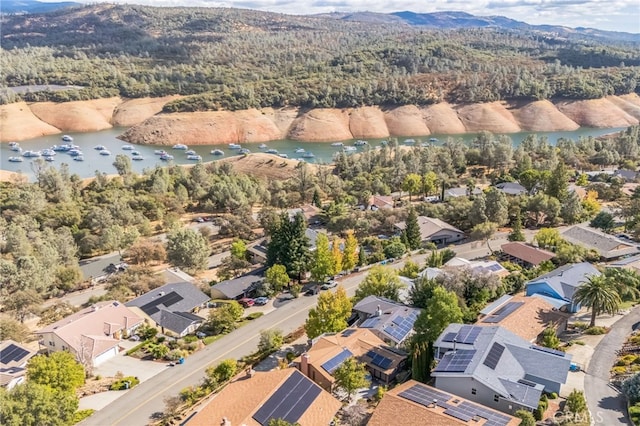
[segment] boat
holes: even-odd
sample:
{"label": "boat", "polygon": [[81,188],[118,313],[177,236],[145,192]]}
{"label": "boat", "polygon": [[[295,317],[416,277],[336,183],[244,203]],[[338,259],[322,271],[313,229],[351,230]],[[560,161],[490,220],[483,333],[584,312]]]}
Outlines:
{"label": "boat", "polygon": [[388,145],[388,141],[386,140],[384,140],[380,142],[381,146],[386,146]]}
{"label": "boat", "polygon": [[202,157],[200,155],[194,154],[190,154],[192,155],[188,155],[187,158],[188,160],[197,161],[202,161]]}
{"label": "boat", "polygon": [[413,139],[406,139],[405,141],[404,139],[404,144],[410,145],[415,144],[415,140]]}
{"label": "boat", "polygon": [[132,156],[132,160],[136,161],[140,161],[145,160],[143,159],[145,158],[140,155],[135,155],[137,156]]}
{"label": "boat", "polygon": [[357,151],[357,147],[353,146],[344,146],[343,149],[344,152],[353,152]]}
{"label": "boat", "polygon": [[73,140],[73,138],[71,136],[67,135],[63,135],[61,139],[66,142],[72,142]]}
{"label": "boat", "polygon": [[14,141],[10,142],[8,144],[9,147],[19,146],[19,143]]}
{"label": "boat", "polygon": [[43,154],[39,151],[36,151],[28,150],[23,152],[23,157],[39,157]]}
{"label": "boat", "polygon": [[123,150],[133,150],[133,146],[131,145],[124,145],[120,148]]}
{"label": "boat", "polygon": [[238,151],[240,153],[238,154],[245,155],[250,154],[251,152],[250,150],[246,148],[243,148]]}
{"label": "boat", "polygon": [[84,161],[84,157],[82,155],[78,155],[73,158],[76,161]]}
{"label": "boat", "polygon": [[53,151],[60,152],[66,152],[74,148],[74,146],[70,144],[64,144],[62,145],[55,145],[51,148]]}
{"label": "boat", "polygon": [[13,142],[13,143],[8,146],[10,146],[10,150],[16,152],[21,152],[22,150],[22,149],[17,142]]}
{"label": "boat", "polygon": [[304,153],[302,157],[305,158],[314,158],[315,156],[314,154],[310,152],[305,152],[307,153]]}
{"label": "boat", "polygon": [[356,140],[354,144],[356,146],[361,146],[368,145],[368,141],[364,140]]}
{"label": "boat", "polygon": [[181,150],[187,150],[188,148],[188,146],[184,144],[177,144],[173,145],[172,149]]}
{"label": "boat", "polygon": [[101,151],[106,149],[107,148],[103,145],[98,145],[93,148],[96,150]]}
{"label": "boat", "polygon": [[222,150],[218,149],[213,149],[215,150],[211,150],[211,154],[214,155],[224,155],[224,152]]}
{"label": "boat", "polygon": [[48,149],[43,149],[41,153],[44,156],[52,157],[56,155],[56,153],[53,149],[47,148]]}
{"label": "boat", "polygon": [[228,148],[231,149],[241,149],[241,145],[239,144],[230,143],[229,145],[228,143]]}
{"label": "boat", "polygon": [[154,153],[156,155],[164,155],[168,153],[164,150],[155,150]]}
{"label": "boat", "polygon": [[276,149],[269,149],[265,151],[266,153],[271,154],[278,154],[278,150]]}
{"label": "boat", "polygon": [[82,153],[79,149],[73,148],[66,152],[72,157],[81,156],[82,154]]}
{"label": "boat", "polygon": [[99,152],[99,154],[103,156],[107,156],[111,155],[110,151],[109,151],[105,149]]}
{"label": "boat", "polygon": [[160,159],[164,161],[169,161],[174,160],[174,156],[169,154],[164,154],[160,156]]}
{"label": "boat", "polygon": [[288,155],[283,153],[284,154],[279,154],[280,157],[286,159],[288,158]]}
{"label": "boat", "polygon": [[45,156],[43,157],[45,161],[49,162],[53,162],[54,161],[54,157],[52,156]]}
{"label": "boat", "polygon": [[12,156],[8,158],[9,163],[10,162],[22,162],[24,161],[22,157],[18,157]]}
{"label": "boat", "polygon": [[331,144],[331,146],[340,147],[344,146],[344,143],[342,142],[335,142]]}
{"label": "boat", "polygon": [[301,148],[296,148],[295,151],[295,153],[305,153],[305,149]]}
{"label": "boat", "polygon": [[260,149],[266,149],[268,148],[266,144],[265,145],[264,143],[260,145],[259,148]]}
{"label": "boat", "polygon": [[196,155],[196,152],[193,150],[188,150],[184,153],[187,155]]}
{"label": "boat", "polygon": [[131,152],[131,155],[135,157],[140,156],[141,156],[141,153],[139,152],[134,150],[134,151]]}
{"label": "boat", "polygon": [[440,141],[436,138],[433,138],[433,137],[429,139],[429,142],[435,143]]}

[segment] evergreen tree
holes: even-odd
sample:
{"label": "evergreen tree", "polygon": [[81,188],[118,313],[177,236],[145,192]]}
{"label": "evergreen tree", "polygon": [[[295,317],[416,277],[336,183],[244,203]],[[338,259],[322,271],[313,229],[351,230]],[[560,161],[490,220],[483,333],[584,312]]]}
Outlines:
{"label": "evergreen tree", "polygon": [[508,219],[508,201],[505,193],[495,188],[491,188],[486,195],[485,208],[486,216],[488,220],[495,223],[499,226],[504,225]]}
{"label": "evergreen tree", "polygon": [[526,239],[524,234],[522,230],[522,226],[520,210],[518,210],[513,226],[512,230],[507,237],[509,241],[525,241]]}
{"label": "evergreen tree", "polygon": [[584,215],[584,210],[581,201],[575,191],[572,191],[567,197],[561,207],[560,214],[561,217],[566,224],[573,224],[577,223],[581,221]]}
{"label": "evergreen tree", "polygon": [[360,246],[358,253],[358,266],[365,266],[367,263],[367,257],[364,247]]}
{"label": "evergreen tree", "polygon": [[303,215],[299,213],[291,220],[285,211],[275,222],[271,231],[271,240],[268,245],[267,250],[267,266],[271,266],[277,263],[285,266],[288,274],[292,277],[297,276],[299,281],[303,273],[307,271],[310,256],[308,239],[305,233],[307,226]]}
{"label": "evergreen tree", "polygon": [[564,202],[568,194],[568,189],[569,173],[563,161],[559,161],[552,173],[547,183],[546,194],[557,199],[561,202]]}
{"label": "evergreen tree", "polygon": [[481,224],[488,221],[486,210],[486,199],[484,194],[478,194],[474,199],[471,208],[469,212],[469,218],[473,226]]}
{"label": "evergreen tree", "polygon": [[409,209],[407,218],[405,222],[404,237],[406,239],[406,243],[411,250],[414,250],[420,248],[422,240],[420,229],[418,222],[418,217],[414,208]]}

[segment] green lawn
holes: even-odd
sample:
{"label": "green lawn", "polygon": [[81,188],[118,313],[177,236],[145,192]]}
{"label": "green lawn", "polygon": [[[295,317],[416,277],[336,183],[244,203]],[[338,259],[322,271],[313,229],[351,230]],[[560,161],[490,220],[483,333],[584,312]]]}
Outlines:
{"label": "green lawn", "polygon": [[629,413],[631,420],[634,425],[640,425],[640,403],[636,403],[635,405],[629,407]]}

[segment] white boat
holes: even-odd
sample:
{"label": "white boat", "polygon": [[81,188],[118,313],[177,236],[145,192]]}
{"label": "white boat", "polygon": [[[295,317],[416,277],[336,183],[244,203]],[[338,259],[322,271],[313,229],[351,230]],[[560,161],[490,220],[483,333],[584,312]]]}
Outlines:
{"label": "white boat", "polygon": [[160,156],[160,159],[164,161],[169,161],[174,160],[174,156],[169,154],[164,154]]}
{"label": "white boat", "polygon": [[72,157],[81,156],[82,154],[82,153],[79,149],[73,148],[66,152]]}
{"label": "white boat", "polygon": [[120,148],[123,150],[133,150],[133,146],[131,145],[124,145]]}
{"label": "white boat", "polygon": [[386,140],[384,140],[380,142],[381,146],[386,146],[388,145],[388,141]]}
{"label": "white boat", "polygon": [[106,149],[107,148],[103,145],[98,145],[93,148],[96,150],[101,151]]}
{"label": "white boat", "polygon": [[231,149],[240,149],[242,148],[240,144],[238,144],[230,143],[229,145],[228,143],[228,148]]}
{"label": "white boat", "polygon": [[10,150],[16,152],[21,152],[22,150],[22,149],[16,141],[14,144],[15,145],[10,145]]}
{"label": "white boat", "polygon": [[111,155],[110,151],[109,151],[105,149],[104,150],[100,150],[99,154],[103,156],[107,156]]}
{"label": "white boat", "polygon": [[342,142],[335,142],[331,144],[331,146],[340,147],[344,146],[344,143]]}
{"label": "white boat", "polygon": [[55,145],[51,148],[53,151],[60,152],[66,152],[74,148],[75,147],[71,144],[64,144],[62,145]]}
{"label": "white boat", "polygon": [[197,161],[202,161],[202,157],[200,155],[194,154],[190,154],[192,155],[188,155],[187,158],[188,160]]}
{"label": "white boat", "polygon": [[54,161],[54,157],[52,156],[44,156],[44,160],[48,162],[52,162]]}
{"label": "white boat", "polygon": [[47,148],[48,149],[43,149],[41,153],[44,156],[52,157],[56,155],[56,153],[53,149]]}
{"label": "white boat", "polygon": [[355,140],[357,141],[353,144],[356,146],[361,146],[368,145],[368,141],[364,140]]}
{"label": "white boat", "polygon": [[84,157],[82,155],[78,155],[73,158],[76,161],[84,161]]}
{"label": "white boat", "polygon": [[283,153],[284,154],[279,154],[280,157],[286,159],[288,158],[288,155]]}
{"label": "white boat", "polygon": [[28,150],[23,152],[23,157],[39,157],[43,154],[39,151],[36,151]]}
{"label": "white boat", "polygon": [[193,150],[188,150],[184,153],[187,155],[196,155],[196,152]]}
{"label": "white boat", "polygon": [[168,153],[164,150],[155,150],[154,153],[156,155],[165,155]]}
{"label": "white boat", "polygon": [[404,144],[410,145],[415,144],[415,140],[413,139],[406,139],[405,141],[404,139]]}
{"label": "white boat", "polygon": [[19,143],[14,141],[10,142],[8,144],[9,147],[19,146]]}
{"label": "white boat", "polygon": [[357,151],[357,147],[353,146],[344,146],[343,149],[344,152],[353,152]]}
{"label": "white boat", "polygon": [[10,162],[22,162],[24,161],[22,157],[18,157],[12,156],[13,157],[9,157],[8,160]]}
{"label": "white boat", "polygon": [[71,136],[67,135],[63,135],[61,139],[66,142],[72,142],[73,140],[73,138]]}
{"label": "white boat", "polygon": [[224,155],[224,152],[222,150],[218,149],[213,149],[215,150],[211,150],[211,154],[214,155]]}
{"label": "white boat", "polygon": [[310,152],[305,152],[307,153],[304,153],[302,157],[305,158],[314,158],[315,156],[314,154]]}
{"label": "white boat", "polygon": [[250,154],[251,152],[250,150],[246,148],[243,148],[239,150],[239,154],[243,155]]}
{"label": "white boat", "polygon": [[131,152],[131,155],[135,157],[140,156],[141,156],[141,153],[139,152],[134,150],[134,151]]}
{"label": "white boat", "polygon": [[295,153],[305,153],[305,149],[301,148],[297,148],[296,150],[295,148]]}
{"label": "white boat", "polygon": [[187,150],[188,148],[188,146],[184,144],[177,144],[173,145],[172,149],[181,150]]}
{"label": "white boat", "polygon": [[259,149],[267,149],[267,145],[263,143],[263,145],[262,143],[259,147]]}
{"label": "white boat", "polygon": [[278,150],[276,149],[269,149],[265,151],[266,153],[273,154],[278,154]]}
{"label": "white boat", "polygon": [[144,157],[140,156],[142,155],[138,155],[136,156],[132,156],[132,160],[136,161],[140,161],[144,160]]}
{"label": "white boat", "polygon": [[436,143],[434,142],[438,142],[440,141],[436,138],[433,138],[433,137],[429,139],[429,142]]}

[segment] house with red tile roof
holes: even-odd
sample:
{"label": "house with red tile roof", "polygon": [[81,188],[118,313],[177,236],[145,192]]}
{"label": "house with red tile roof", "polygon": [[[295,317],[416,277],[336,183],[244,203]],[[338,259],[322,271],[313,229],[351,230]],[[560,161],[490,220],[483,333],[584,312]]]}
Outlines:
{"label": "house with red tile roof", "polygon": [[45,327],[36,332],[39,336],[41,345],[47,352],[68,351],[74,354],[78,360],[84,364],[90,363],[94,366],[98,365],[118,354],[120,340],[133,334],[136,328],[143,324],[144,320],[139,316],[120,302],[111,300],[97,303]]}
{"label": "house with red tile roof", "polygon": [[536,247],[532,246],[522,242],[510,242],[502,245],[501,248],[502,253],[500,258],[503,260],[512,262],[526,268],[534,267],[545,261],[549,261],[555,257],[555,253]]}

